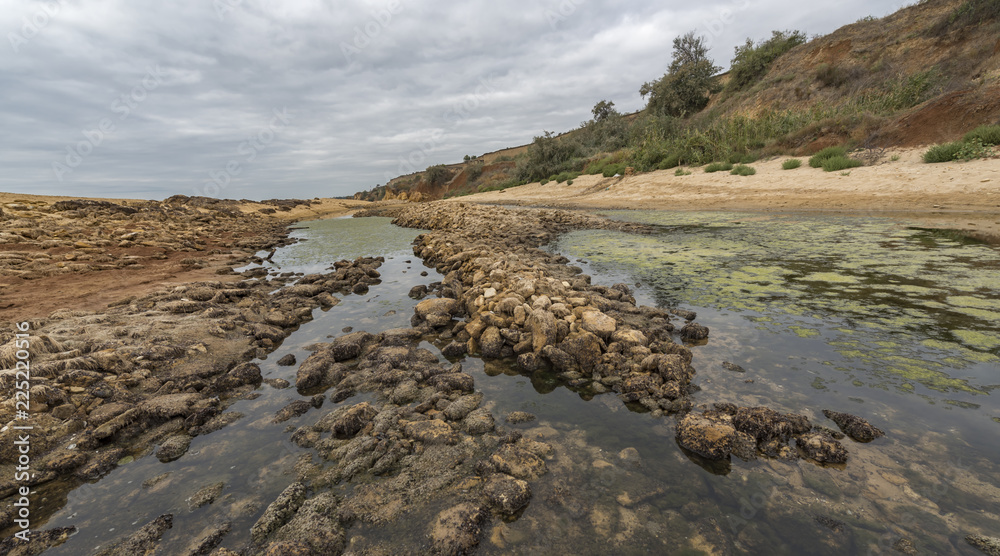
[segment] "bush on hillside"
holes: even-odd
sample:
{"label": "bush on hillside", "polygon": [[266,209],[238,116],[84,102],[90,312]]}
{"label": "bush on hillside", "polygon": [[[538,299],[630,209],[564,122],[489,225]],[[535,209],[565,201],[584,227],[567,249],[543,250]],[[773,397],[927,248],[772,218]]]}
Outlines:
{"label": "bush on hillside", "polygon": [[982,125],[967,133],[963,138],[963,142],[971,142],[978,139],[983,145],[990,146],[1000,145],[1000,125]]}
{"label": "bush on hillside", "polygon": [[782,164],[782,169],[787,170],[795,169],[801,167],[801,160],[797,159],[787,159]]}
{"label": "bush on hillside", "polygon": [[755,174],[756,172],[755,168],[742,164],[738,164],[732,168],[730,173],[733,175],[746,176],[750,176]]}
{"label": "bush on hillside", "polygon": [[767,72],[772,62],[786,52],[797,46],[806,42],[806,35],[800,31],[778,31],[774,30],[771,38],[755,44],[749,37],[744,45],[735,48],[735,55],[731,62],[730,77],[728,88],[733,91],[739,91],[759,81]]}

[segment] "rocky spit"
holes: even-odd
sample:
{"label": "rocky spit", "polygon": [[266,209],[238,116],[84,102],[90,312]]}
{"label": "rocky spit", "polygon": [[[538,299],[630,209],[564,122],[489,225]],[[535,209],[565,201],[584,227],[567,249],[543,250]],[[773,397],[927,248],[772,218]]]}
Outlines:
{"label": "rocky spit", "polygon": [[[239,554],[471,554],[486,535],[502,547],[502,524],[521,515],[534,497],[536,481],[560,460],[551,441],[555,431],[523,412],[497,416],[460,361],[467,354],[510,363],[526,374],[550,370],[576,390],[617,396],[622,404],[676,421],[676,442],[696,461],[807,458],[821,464],[843,465],[849,457],[840,432],[810,423],[805,416],[730,404],[694,407],[691,395],[697,391],[690,344],[706,341],[710,333],[690,311],[638,307],[627,284],[598,285],[566,259],[540,249],[558,234],[575,229],[599,228],[646,234],[647,228],[568,211],[511,209],[449,203],[383,206],[355,216],[392,216],[396,225],[429,230],[415,239],[412,251],[444,276],[441,281],[414,288],[410,296],[418,299],[409,328],[350,332],[310,347],[312,354],[297,365],[294,386],[301,398],[275,413],[276,424],[311,411],[323,411],[313,425],[288,428],[289,440],[305,450],[294,467],[295,479],[262,513]],[[126,458],[152,453],[163,462],[182,458],[193,437],[219,430],[242,416],[226,409],[232,402],[249,397],[264,379],[253,359],[268,354],[317,308],[337,305],[339,295],[362,294],[379,283],[381,258],[334,262],[325,274],[268,277],[263,267],[247,271],[235,281],[197,282],[120,300],[99,313],[64,310],[33,323],[31,410],[37,444],[33,444],[34,486],[61,478],[97,480]],[[14,429],[0,431],[0,530],[13,525]],[[152,553],[173,521],[167,513],[105,548],[102,554]],[[204,535],[192,530],[188,554],[235,554],[219,546],[233,525],[219,522]],[[189,206],[182,204],[188,228],[206,217],[236,240],[247,219],[235,215],[230,229],[223,211]],[[31,543],[1,542],[0,551],[31,555],[63,541],[73,529],[35,532]],[[859,417],[830,411],[826,415],[854,439],[869,442],[883,433]],[[129,218],[136,212],[82,201],[51,210]],[[134,242],[145,236],[122,224],[105,241]],[[0,349],[3,368],[13,368],[13,332],[7,331]],[[191,504],[213,504],[225,485],[207,485]],[[280,244],[284,235],[277,232],[257,236],[257,249]],[[403,522],[410,536],[380,536],[380,529]],[[0,404],[0,421],[12,424],[14,403]],[[447,363],[419,345],[426,340],[441,346]],[[619,464],[639,466],[638,454],[622,450]],[[573,496],[560,486],[545,495],[562,503]],[[1,371],[0,382],[11,392],[14,371]],[[160,207],[163,211],[164,234],[172,228],[170,210]]]}

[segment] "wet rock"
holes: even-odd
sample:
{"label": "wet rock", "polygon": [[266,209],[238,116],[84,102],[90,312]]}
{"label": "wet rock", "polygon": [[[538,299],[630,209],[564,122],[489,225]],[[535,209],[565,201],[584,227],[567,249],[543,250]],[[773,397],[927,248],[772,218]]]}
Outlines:
{"label": "wet rock", "polygon": [[463,396],[448,405],[443,412],[446,418],[453,421],[464,419],[469,413],[478,408],[483,398],[482,392]]}
{"label": "wet rock", "polygon": [[884,432],[872,425],[864,419],[847,413],[836,412],[829,410],[823,410],[823,414],[828,418],[834,421],[842,431],[856,441],[861,442],[869,442],[877,438],[884,436]]}
{"label": "wet rock", "polygon": [[544,461],[534,453],[517,446],[505,445],[490,457],[490,462],[496,470],[520,479],[530,480],[535,479],[547,472],[547,467]]}
{"label": "wet rock", "polygon": [[445,444],[452,445],[457,444],[459,440],[459,436],[446,422],[435,419],[425,421],[409,422],[404,425],[404,434],[408,437],[429,444]]}
{"label": "wet rock", "polygon": [[637,468],[642,465],[641,457],[637,449],[633,447],[628,447],[621,450],[618,454],[618,459],[625,467]]}
{"label": "wet rock", "polygon": [[426,285],[417,285],[410,289],[408,296],[414,299],[422,299],[428,295],[428,289]]}
{"label": "wet rock", "polygon": [[463,421],[463,429],[468,433],[474,435],[480,435],[495,430],[495,421],[493,416],[487,408],[480,408],[471,412]]}
{"label": "wet rock", "polygon": [[585,330],[594,334],[606,341],[610,339],[612,334],[617,330],[617,323],[615,319],[599,311],[588,311],[583,313],[581,320],[581,327]]}
{"label": "wet rock", "polygon": [[740,366],[730,362],[723,362],[722,365],[723,368],[729,371],[741,373],[745,373],[745,369]]}
{"label": "wet rock", "polygon": [[433,521],[429,534],[433,553],[450,555],[469,554],[479,543],[486,514],[481,506],[468,502],[464,502],[445,510],[438,514]]}
{"label": "wet rock", "polygon": [[[333,493],[324,492],[303,503],[289,522],[278,530],[272,537],[275,542],[271,544],[269,550],[275,549],[276,545],[281,544],[284,551],[277,553],[283,556],[296,553],[287,550],[306,550],[301,554],[319,555],[338,554],[342,553],[346,545],[345,531],[336,518],[338,499]],[[282,543],[298,543],[298,547]]]}
{"label": "wet rock", "polygon": [[[168,394],[148,399],[139,404],[136,409],[142,414],[161,419],[168,419],[172,417],[182,416],[186,417],[191,414],[193,406],[200,401],[205,399],[205,395],[186,392],[177,394]],[[256,370],[259,374],[260,369]]]}
{"label": "wet rock", "polygon": [[245,385],[259,386],[262,381],[261,371],[257,363],[247,362],[238,365],[221,377],[216,380],[216,388],[220,390],[226,390]]}
{"label": "wet rock", "polygon": [[732,454],[745,461],[750,461],[756,459],[757,451],[757,443],[755,438],[744,432],[737,430],[733,438],[732,449]]}
{"label": "wet rock", "polygon": [[696,312],[682,309],[673,309],[669,311],[675,315],[681,317],[688,321],[693,321],[697,316]]}
{"label": "wet rock", "polygon": [[296,373],[296,380],[295,385],[298,390],[307,390],[319,386],[323,381],[327,373],[337,361],[331,349],[320,349],[307,357],[299,367]]}
{"label": "wet rock", "polygon": [[276,364],[280,366],[291,366],[296,364],[296,358],[294,354],[286,354],[286,355],[277,360]]}
{"label": "wet rock", "polygon": [[45,460],[42,465],[42,469],[48,471],[64,472],[72,470],[86,463],[88,458],[86,454],[77,451],[65,450],[58,450],[47,455]]}
{"label": "wet rock", "polygon": [[165,440],[156,452],[156,456],[158,460],[164,463],[170,462],[178,459],[186,453],[192,440],[190,436],[184,434],[172,436]]}
{"label": "wet rock", "polygon": [[315,554],[309,545],[301,541],[277,541],[270,544],[264,552],[264,556],[312,556]]}
{"label": "wet rock", "polygon": [[536,308],[532,312],[531,316],[528,320],[528,327],[531,331],[532,337],[532,348],[535,353],[539,353],[545,347],[556,343],[558,330],[555,316],[551,313],[545,310]]}
{"label": "wet rock", "polygon": [[367,402],[363,402],[337,411],[334,415],[336,416],[330,428],[331,431],[335,437],[343,439],[352,437],[362,430],[378,413],[377,409]]}
{"label": "wet rock", "polygon": [[552,368],[559,372],[574,371],[577,367],[577,363],[575,358],[564,351],[551,345],[545,345],[541,351],[541,355],[551,364]]}
{"label": "wet rock", "polygon": [[374,336],[364,331],[358,331],[335,338],[328,348],[335,361],[339,362],[353,359],[361,355],[363,347],[374,339]]}
{"label": "wet rock", "polygon": [[275,500],[267,508],[264,513],[251,528],[251,536],[254,541],[260,543],[275,531],[289,521],[305,500],[306,486],[300,482],[295,482],[284,489]]}
{"label": "wet rock", "polygon": [[644,334],[637,330],[632,329],[628,330],[617,330],[612,336],[611,340],[620,344],[626,349],[638,346],[645,346],[648,344],[648,340]]}
{"label": "wet rock", "polygon": [[505,418],[506,422],[513,424],[518,424],[535,420],[536,416],[530,413],[522,411],[514,411],[507,414]]}
{"label": "wet rock", "polygon": [[782,443],[787,442],[793,434],[806,433],[811,427],[805,417],[797,416],[793,418],[766,407],[758,407],[746,408],[738,408],[732,419],[733,424],[737,429],[754,437],[760,443],[775,440]]}
{"label": "wet rock", "polygon": [[559,344],[559,349],[573,356],[581,369],[586,373],[592,372],[599,362],[602,354],[602,342],[597,335],[587,331],[582,330],[569,334],[564,341]]}
{"label": "wet rock", "polygon": [[449,391],[453,390],[463,392],[473,391],[474,385],[474,380],[472,376],[468,374],[460,372],[443,373],[433,377],[429,381],[430,384],[443,391]]}
{"label": "wet rock", "polygon": [[488,480],[483,490],[487,503],[499,512],[505,515],[512,515],[528,504],[532,496],[532,492],[529,485],[526,481],[514,478],[505,474],[494,474]]}
{"label": "wet rock", "polygon": [[163,534],[172,527],[173,514],[164,514],[145,525],[132,535],[122,541],[113,544],[97,553],[100,556],[134,556],[138,554],[151,554],[155,553]]}
{"label": "wet rock", "polygon": [[415,314],[423,319],[427,319],[430,315],[447,315],[449,319],[462,313],[462,309],[461,305],[457,300],[448,298],[435,298],[421,301],[415,306]]}
{"label": "wet rock", "polygon": [[830,529],[835,532],[841,532],[846,529],[846,523],[831,517],[823,515],[817,515],[813,517],[816,522]]}
{"label": "wet rock", "polygon": [[205,505],[210,504],[216,500],[222,492],[225,486],[225,482],[219,482],[200,488],[188,501],[189,509],[192,511]]}
{"label": "wet rock", "polygon": [[297,400],[290,403],[278,411],[272,421],[274,423],[280,423],[305,414],[309,409],[313,407],[313,403],[303,400]]}
{"label": "wet rock", "polygon": [[504,341],[498,328],[494,326],[489,326],[482,334],[479,340],[481,354],[485,358],[490,358],[494,359],[500,357],[502,347],[504,346]]}
{"label": "wet rock", "polygon": [[464,356],[468,350],[468,346],[466,342],[452,341],[441,350],[443,356],[450,358],[455,358]]}
{"label": "wet rock", "polygon": [[1000,538],[975,534],[977,535],[969,535],[965,537],[966,542],[970,545],[978,549],[989,556],[1000,556]]}
{"label": "wet rock", "polygon": [[709,329],[702,325],[693,322],[684,325],[680,331],[681,338],[686,341],[699,341],[707,339],[709,335]]}
{"label": "wet rock", "polygon": [[813,431],[801,435],[796,438],[798,446],[805,456],[822,463],[845,463],[848,458],[848,453],[842,444],[825,432],[817,431]]}
{"label": "wet rock", "polygon": [[717,460],[726,458],[732,451],[734,443],[736,430],[728,419],[721,416],[689,413],[681,421],[678,425],[676,435],[679,444],[686,449],[708,459]]}
{"label": "wet rock", "polygon": [[[893,549],[909,556],[915,556],[919,554],[914,545],[909,539],[903,538],[899,538],[893,545]],[[997,552],[997,555],[1000,556],[1000,552]]]}

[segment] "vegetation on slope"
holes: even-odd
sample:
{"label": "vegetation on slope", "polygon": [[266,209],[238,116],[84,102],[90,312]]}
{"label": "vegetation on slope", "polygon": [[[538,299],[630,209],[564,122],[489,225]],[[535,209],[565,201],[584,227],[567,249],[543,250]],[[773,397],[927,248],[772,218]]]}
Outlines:
{"label": "vegetation on slope", "polygon": [[[809,42],[801,31],[773,31],[769,39],[747,42],[736,49],[727,74],[717,77],[718,67],[708,54],[704,39],[691,32],[676,38],[672,58],[663,77],[640,85],[639,92],[649,99],[646,109],[635,114],[621,115],[610,100],[600,100],[592,110],[593,118],[571,132],[559,135],[546,131],[504,166],[488,170],[474,159],[457,168],[450,182],[436,189],[428,187],[427,172],[411,177],[408,187],[426,190],[431,198],[500,189],[533,181],[562,183],[582,173],[608,176],[717,163],[723,168],[781,154],[800,156],[819,152],[828,146],[842,149],[813,166],[830,171],[876,162],[885,147],[934,143],[957,139],[977,124],[1000,122],[1000,34],[1000,3],[996,0],[925,0],[883,18],[869,17]],[[985,137],[967,139],[942,148],[936,157],[967,157],[978,145],[989,146],[989,129],[984,127]],[[406,180],[396,179],[387,188],[391,199],[393,192],[408,186]]]}

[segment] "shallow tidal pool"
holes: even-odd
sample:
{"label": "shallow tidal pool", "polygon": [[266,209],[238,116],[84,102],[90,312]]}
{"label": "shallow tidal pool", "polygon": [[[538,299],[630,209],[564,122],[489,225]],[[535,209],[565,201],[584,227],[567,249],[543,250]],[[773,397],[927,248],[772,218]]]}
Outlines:
{"label": "shallow tidal pool", "polygon": [[[854,536],[853,550],[867,550],[874,543],[888,554],[899,538],[909,539],[921,552],[978,554],[962,540],[967,533],[997,534],[1000,478],[994,463],[1000,461],[1000,308],[1000,250],[953,232],[921,229],[883,218],[820,215],[639,211],[603,212],[611,218],[653,225],[655,231],[647,236],[591,230],[565,234],[549,248],[570,258],[598,283],[625,282],[633,286],[638,303],[693,310],[712,333],[705,344],[694,348],[699,391],[695,403],[732,402],[806,414],[816,424],[836,427],[822,417],[823,408],[860,415],[886,431],[888,437],[866,445],[845,440],[852,457],[842,470],[803,462],[731,463],[733,475],[764,472],[771,479],[792,481],[779,491],[790,498],[785,502],[851,524],[833,534]],[[765,528],[780,536],[793,534],[769,500],[728,514],[729,520],[776,512]],[[736,533],[733,548],[795,553],[788,544],[756,544]],[[746,373],[727,371],[722,362],[738,364]],[[827,545],[832,554],[846,547]],[[742,479],[721,488],[737,488]]]}
{"label": "shallow tidal pool", "polygon": [[[894,554],[903,539],[921,553],[980,554],[963,540],[967,534],[1000,532],[1000,407],[993,392],[1000,383],[998,352],[1000,254],[995,248],[879,219],[715,213],[611,213],[612,217],[657,225],[651,236],[586,230],[564,235],[550,248],[572,258],[597,284],[630,283],[640,304],[691,309],[712,332],[706,344],[693,346],[697,405],[727,402],[806,414],[814,423],[834,427],[822,415],[823,408],[855,413],[883,429],[887,436],[866,445],[844,440],[851,455],[846,465],[823,466],[804,460],[729,461],[710,464],[684,452],[674,441],[675,419],[625,407],[615,394],[572,389],[553,374],[520,374],[512,361],[484,361],[471,355],[461,359],[500,425],[553,446],[547,473],[531,482],[532,500],[516,519],[486,523],[478,550],[482,554]],[[80,532],[49,554],[89,554],[166,512],[174,514],[174,528],[164,534],[161,554],[185,554],[192,534],[229,524],[220,546],[237,549],[249,540],[249,529],[279,492],[295,479],[295,463],[310,452],[289,441],[289,430],[312,423],[339,405],[377,399],[361,394],[277,424],[272,422],[275,411],[303,395],[264,384],[254,399],[239,401],[229,409],[243,416],[220,431],[195,439],[187,455],[165,464],[149,453],[137,454],[95,484],[50,486],[53,507],[44,527],[76,525]],[[279,367],[274,361],[290,353],[302,362],[310,344],[327,341],[347,329],[376,331],[408,325],[416,301],[406,297],[410,287],[442,279],[412,254],[408,244],[419,231],[394,228],[386,218],[304,222],[294,235],[306,241],[277,250],[269,267],[282,272],[322,272],[337,259],[383,255],[382,282],[363,295],[345,295],[335,308],[319,310],[260,365],[265,378],[294,381],[296,367]],[[434,515],[432,508],[376,528],[357,522],[346,529],[351,552],[423,553],[427,549],[426,524]],[[516,425],[503,422],[503,415],[514,410],[531,412],[537,419]],[[190,501],[215,484],[216,501],[197,507]],[[448,340],[433,340],[420,345],[436,353]],[[336,485],[338,496],[350,496],[353,484]],[[745,372],[727,371],[722,362],[738,364]]]}

